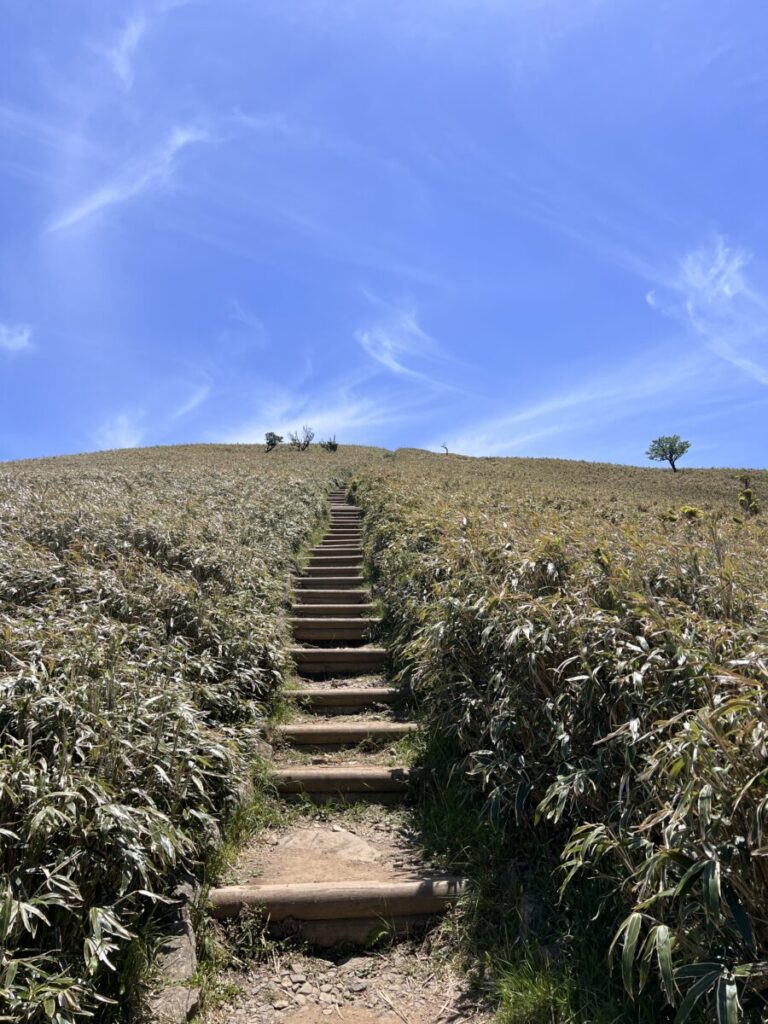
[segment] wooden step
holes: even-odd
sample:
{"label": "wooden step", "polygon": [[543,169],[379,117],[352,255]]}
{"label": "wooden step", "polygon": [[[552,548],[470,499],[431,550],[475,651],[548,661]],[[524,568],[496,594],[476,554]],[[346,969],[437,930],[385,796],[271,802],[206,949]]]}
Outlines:
{"label": "wooden step", "polygon": [[336,604],[295,604],[292,609],[293,617],[304,617],[313,618],[320,617],[341,618],[360,617],[370,616],[375,610],[375,606],[371,603],[363,603],[357,604],[340,602]]}
{"label": "wooden step", "polygon": [[292,617],[291,624],[295,639],[299,641],[332,640],[361,640],[373,628],[380,623],[380,619],[373,617],[346,618],[318,617],[311,618],[303,617]]}
{"label": "wooden step", "polygon": [[327,560],[322,558],[313,557],[301,572],[301,576],[308,576],[341,575],[346,576],[363,573],[362,559],[354,556],[348,560],[341,560],[331,555]]}
{"label": "wooden step", "polygon": [[351,539],[343,537],[339,538],[328,538],[326,537],[310,549],[310,553],[321,553],[330,549],[335,550],[349,549],[349,553],[358,553],[362,554],[363,549],[359,539]]}
{"label": "wooden step", "polygon": [[[365,580],[357,573],[346,576],[342,575],[329,576],[321,575],[310,575],[297,577],[294,582],[295,587],[301,591],[303,596],[304,591],[310,589],[340,590],[347,589],[359,589],[364,586]],[[369,593],[365,599],[371,598]]]}
{"label": "wooden step", "polygon": [[342,708],[359,709],[379,705],[389,705],[399,702],[404,694],[398,687],[335,687],[307,687],[282,691],[286,699],[296,700],[311,711]]}
{"label": "wooden step", "polygon": [[355,556],[362,557],[363,553],[363,548],[359,545],[353,544],[343,541],[338,541],[322,542],[318,545],[310,548],[310,556],[324,556],[336,554],[343,556]]}
{"label": "wooden step", "polygon": [[388,654],[384,648],[373,646],[359,647],[313,648],[296,646],[290,648],[289,652],[299,672],[313,674],[340,673],[364,673],[382,670],[386,664]]}
{"label": "wooden step", "polygon": [[326,606],[354,604],[364,606],[369,606],[371,594],[367,589],[359,588],[334,588],[317,586],[317,580],[311,580],[312,586],[300,587],[297,591],[298,604],[294,609],[299,606],[314,605],[321,605]]}
{"label": "wooden step", "polygon": [[298,766],[275,769],[271,776],[280,794],[306,793],[311,794],[332,794],[406,792],[413,773],[410,768],[356,765],[324,765]]}
{"label": "wooden step", "polygon": [[326,722],[277,725],[271,731],[276,738],[296,746],[354,745],[367,740],[387,741],[392,742],[414,733],[419,729],[416,723],[371,720],[358,722],[335,724],[330,720]]}
{"label": "wooden step", "polygon": [[216,920],[236,916],[246,907],[261,907],[272,921],[280,922],[288,918],[299,920],[332,920],[358,918],[390,918],[443,912],[467,890],[467,882],[459,877],[445,876],[402,881],[322,882],[281,883],[243,886],[227,886],[209,890],[209,901]]}
{"label": "wooden step", "polygon": [[308,567],[312,568],[317,567],[350,566],[360,566],[363,561],[362,554],[341,554],[334,551],[316,554],[312,554],[309,560]]}

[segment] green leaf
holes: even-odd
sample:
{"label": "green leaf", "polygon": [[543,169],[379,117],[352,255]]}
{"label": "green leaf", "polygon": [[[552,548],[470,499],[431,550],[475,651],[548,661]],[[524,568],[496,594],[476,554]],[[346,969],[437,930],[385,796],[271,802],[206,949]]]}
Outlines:
{"label": "green leaf", "polygon": [[621,926],[624,931],[624,937],[621,964],[622,979],[625,988],[629,995],[633,996],[633,975],[634,957],[640,933],[642,922],[642,914],[633,911]]}
{"label": "green leaf", "polygon": [[732,974],[728,973],[720,978],[717,983],[715,999],[718,1024],[738,1024],[740,1007],[736,982]]}
{"label": "green leaf", "polygon": [[656,946],[657,960],[665,993],[670,1003],[674,1003],[675,991],[672,963],[672,940],[668,926],[659,925],[656,934]]}
{"label": "green leaf", "polygon": [[730,884],[726,883],[723,886],[723,894],[735,923],[748,949],[753,956],[757,956],[757,944],[751,921],[738,898],[737,894]]}
{"label": "green leaf", "polygon": [[705,902],[707,907],[711,914],[715,915],[719,915],[720,911],[721,893],[721,874],[719,862],[710,860],[706,864],[703,874],[703,879]]}
{"label": "green leaf", "polygon": [[683,1024],[688,1018],[699,999],[710,989],[715,985],[721,974],[721,969],[719,967],[714,971],[708,971],[691,986],[681,1004],[673,1024]]}

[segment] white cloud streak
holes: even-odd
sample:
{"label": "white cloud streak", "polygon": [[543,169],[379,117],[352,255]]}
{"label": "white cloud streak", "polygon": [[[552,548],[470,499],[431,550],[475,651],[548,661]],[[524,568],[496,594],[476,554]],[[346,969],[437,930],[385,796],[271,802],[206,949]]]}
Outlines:
{"label": "white cloud streak", "polygon": [[117,35],[114,44],[96,47],[98,51],[105,57],[123,89],[128,93],[133,86],[135,75],[134,64],[137,50],[156,19],[177,8],[187,6],[189,0],[155,0],[154,3],[145,4],[143,8],[134,12]]}
{"label": "white cloud streak", "polygon": [[205,402],[208,398],[211,392],[211,386],[208,384],[203,384],[198,387],[190,394],[188,398],[176,407],[172,412],[170,417],[173,421],[179,419],[189,414]]}
{"label": "white cloud streak", "polygon": [[193,126],[177,126],[169,134],[165,142],[142,160],[129,165],[109,183],[98,188],[54,220],[47,230],[51,233],[70,228],[92,217],[97,213],[112,206],[122,204],[155,187],[171,180],[176,168],[176,157],[186,148],[197,143],[213,141],[207,133]]}
{"label": "white cloud streak", "polygon": [[[674,360],[661,352],[648,353],[642,364],[627,366],[617,373],[587,382],[580,387],[551,397],[509,413],[474,422],[446,439],[449,449],[458,453],[487,456],[512,454],[541,439],[559,435],[570,435],[594,426],[601,426],[623,419],[644,408],[650,398],[658,405],[678,402],[682,388],[701,387],[707,360],[695,355]],[[426,447],[435,448],[439,443],[433,440]]]}
{"label": "white cloud streak", "polygon": [[384,309],[384,315],[371,324],[355,331],[355,339],[368,356],[382,367],[397,376],[411,378],[424,382],[439,390],[451,390],[450,386],[442,384],[424,372],[414,368],[408,363],[441,358],[441,352],[436,342],[419,324],[416,312],[411,308],[399,308],[383,302],[366,291],[366,298]]}
{"label": "white cloud streak", "polygon": [[105,48],[104,53],[121,85],[127,92],[131,89],[134,79],[134,68],[133,61],[136,49],[144,36],[149,26],[149,19],[143,14],[138,14],[131,18],[120,33],[114,46]]}
{"label": "white cloud streak", "polygon": [[14,354],[27,351],[33,350],[32,335],[33,331],[31,326],[27,324],[16,324],[0,323],[0,349],[6,352]]}
{"label": "white cloud streak", "polygon": [[746,271],[753,258],[745,249],[728,246],[722,236],[716,236],[712,242],[689,252],[680,260],[677,276],[670,282],[670,294],[661,311],[681,322],[706,345],[707,349],[760,384],[768,386],[768,290],[757,287],[748,279]]}

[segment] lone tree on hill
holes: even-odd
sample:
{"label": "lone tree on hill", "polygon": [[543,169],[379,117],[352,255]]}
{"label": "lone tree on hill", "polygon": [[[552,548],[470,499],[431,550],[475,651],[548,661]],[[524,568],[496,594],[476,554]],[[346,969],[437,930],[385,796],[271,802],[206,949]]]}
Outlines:
{"label": "lone tree on hill", "polygon": [[691,443],[682,439],[678,434],[667,436],[662,436],[652,441],[646,453],[647,457],[653,461],[668,461],[674,472],[677,472],[676,461],[689,450]]}
{"label": "lone tree on hill", "polygon": [[309,446],[314,438],[315,434],[311,427],[304,425],[301,430],[301,434],[295,431],[289,433],[289,441],[294,448],[300,451],[305,451]]}
{"label": "lone tree on hill", "polygon": [[338,448],[338,444],[335,436],[319,442],[321,448],[328,452],[336,452]]}
{"label": "lone tree on hill", "polygon": [[275,449],[283,440],[282,436],[270,431],[265,434],[266,452],[269,452]]}

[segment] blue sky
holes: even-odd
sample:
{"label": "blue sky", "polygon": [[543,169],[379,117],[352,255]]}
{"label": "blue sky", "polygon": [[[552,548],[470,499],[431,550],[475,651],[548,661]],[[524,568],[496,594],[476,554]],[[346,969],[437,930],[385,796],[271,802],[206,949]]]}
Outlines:
{"label": "blue sky", "polygon": [[456,0],[2,0],[0,85],[0,458],[179,442],[251,441],[307,423],[343,442],[449,448],[466,454],[555,456],[641,463],[650,438],[675,431],[693,441],[687,465],[768,465],[768,7],[759,0]]}

